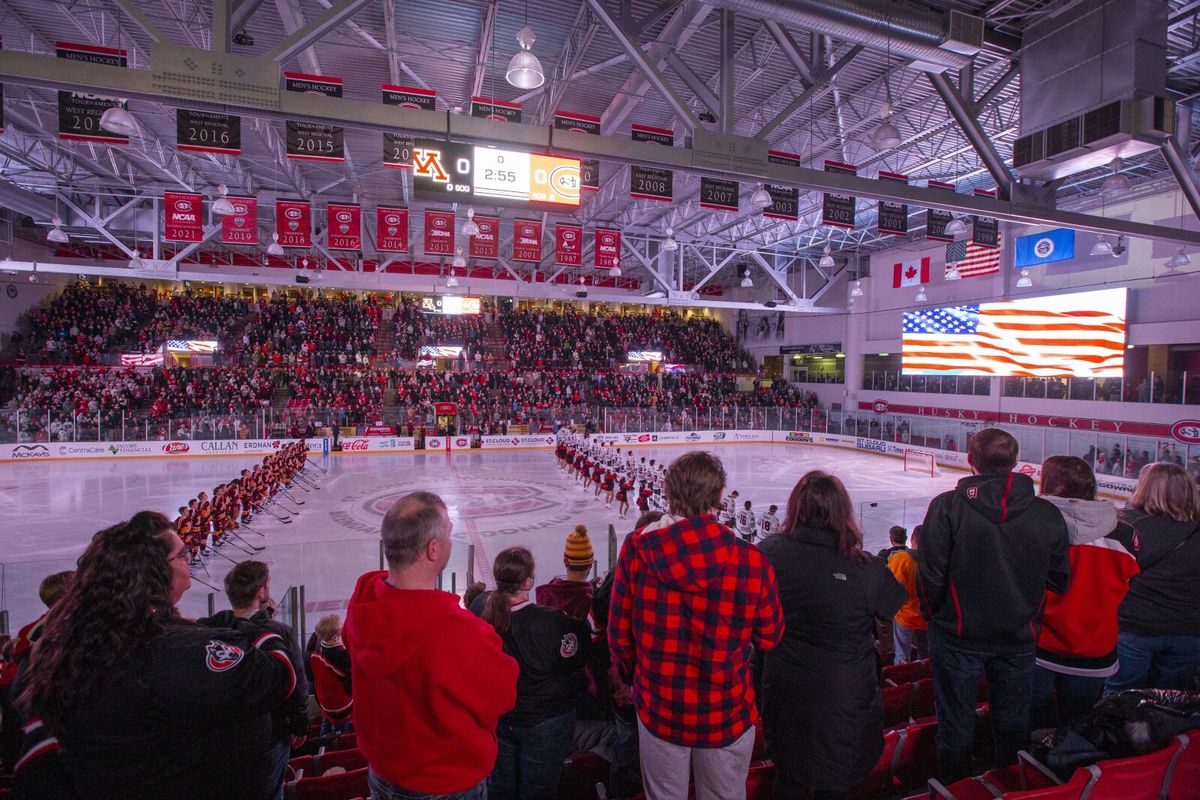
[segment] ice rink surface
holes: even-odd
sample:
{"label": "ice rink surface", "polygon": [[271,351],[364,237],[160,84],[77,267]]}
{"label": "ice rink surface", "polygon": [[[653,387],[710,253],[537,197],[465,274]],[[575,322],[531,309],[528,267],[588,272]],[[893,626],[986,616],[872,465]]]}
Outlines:
{"label": "ice rink surface", "polygon": [[[608,571],[610,524],[619,544],[636,520],[636,507],[624,521],[577,483],[558,471],[551,450],[341,455],[314,459],[307,472],[320,488],[301,489],[299,483],[273,507],[281,520],[260,512],[242,534],[248,544],[266,547],[260,552],[230,544],[206,560],[182,605],[186,616],[204,615],[213,589],[217,609],[226,607],[220,582],[233,561],[256,557],[271,564],[273,595],[282,599],[290,586],[304,586],[308,631],[322,614],[341,611],[360,573],[380,567],[379,525],[394,499],[418,488],[441,494],[449,507],[456,544],[443,586],[463,591],[468,571],[489,582],[491,561],[500,550],[520,543],[535,554],[538,584],[562,573],[562,552],[565,535],[580,522],[589,528],[601,573]],[[3,594],[0,606],[9,610],[10,627],[18,627],[41,613],[36,586],[48,573],[70,568],[92,534],[143,509],[159,510],[173,519],[177,508],[202,490],[209,492],[258,460],[257,456],[0,464],[0,560],[3,564]],[[931,497],[952,486],[964,473],[948,471],[936,477],[903,472],[901,459],[817,446],[749,443],[714,446],[729,475],[727,491],[735,490],[760,513],[777,503],[781,518],[792,486],[806,471],[824,468],[846,483],[863,528],[866,548],[874,552],[886,546],[888,526],[919,524]],[[635,456],[669,461],[687,451],[686,447],[635,448]],[[474,564],[467,563],[474,544]]]}

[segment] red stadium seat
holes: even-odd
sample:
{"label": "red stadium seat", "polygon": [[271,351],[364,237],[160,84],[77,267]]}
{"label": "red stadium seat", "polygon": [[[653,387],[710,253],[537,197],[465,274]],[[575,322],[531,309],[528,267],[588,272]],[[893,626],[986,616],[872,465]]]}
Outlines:
{"label": "red stadium seat", "polygon": [[1094,767],[1077,769],[1071,779],[1066,783],[1050,787],[1005,793],[1002,800],[1081,800],[1097,777]]}
{"label": "red stadium seat", "polygon": [[906,729],[893,729],[884,733],[884,751],[869,775],[849,792],[849,800],[874,800],[895,795],[896,790],[894,771],[899,752],[907,736]]}
{"label": "red stadium seat", "polygon": [[368,795],[370,791],[368,779],[368,768],[364,767],[356,770],[329,776],[313,777],[305,777],[285,785],[285,800],[347,800],[354,797]]}
{"label": "red stadium seat", "polygon": [[909,682],[894,686],[885,686],[882,691],[883,697],[884,719],[884,728],[890,728],[907,725],[911,717],[911,708],[916,684]]}
{"label": "red stadium seat", "polygon": [[935,706],[933,681],[930,677],[917,682],[914,687],[914,694],[911,714],[914,720],[921,720],[935,715]]}
{"label": "red stadium seat", "polygon": [[557,796],[559,800],[593,800],[596,796],[595,783],[607,781],[609,769],[609,763],[594,753],[588,752],[580,752],[572,755],[567,761],[559,783]]}
{"label": "red stadium seat", "polygon": [[968,777],[954,783],[949,786],[945,786],[935,779],[930,779],[928,797],[944,800],[993,800],[997,795],[991,786],[979,777]]}
{"label": "red stadium seat", "polygon": [[337,736],[329,745],[327,749],[331,751],[336,750],[341,750],[356,749],[356,734],[352,732]]}
{"label": "red stadium seat", "polygon": [[884,666],[882,670],[882,679],[891,681],[896,685],[915,682],[930,677],[931,673],[928,659],[924,660],[895,665]]}
{"label": "red stadium seat", "polygon": [[308,774],[315,776],[325,774],[330,768],[341,767],[349,771],[360,769],[368,765],[364,755],[356,749],[350,750],[341,750],[325,751],[314,757],[313,772]]}
{"label": "red stadium seat", "polygon": [[1150,754],[1120,759],[1110,759],[1099,762],[1094,766],[1099,770],[1099,776],[1090,789],[1088,795],[1089,800],[1155,800],[1160,797],[1167,778],[1168,770],[1181,749],[1181,740],[1175,739],[1167,746]]}
{"label": "red stadium seat", "polygon": [[1169,769],[1167,790],[1166,794],[1167,800],[1200,800],[1200,731],[1194,730],[1180,737],[1187,743],[1181,742],[1183,748]]}
{"label": "red stadium seat", "polygon": [[936,721],[914,723],[906,728],[906,736],[897,753],[893,773],[901,788],[905,789],[918,788],[925,785],[927,780],[937,774],[937,759],[935,741],[938,726]]}

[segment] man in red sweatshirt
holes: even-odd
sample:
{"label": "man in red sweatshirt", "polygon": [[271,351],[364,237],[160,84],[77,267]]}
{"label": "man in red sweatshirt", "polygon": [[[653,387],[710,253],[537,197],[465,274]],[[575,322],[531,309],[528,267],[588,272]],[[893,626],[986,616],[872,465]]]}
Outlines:
{"label": "man in red sweatshirt", "polygon": [[460,607],[457,595],[433,589],[438,574],[445,568],[451,554],[451,524],[442,498],[429,492],[414,492],[399,499],[383,519],[382,538],[389,569],[361,575],[349,605],[342,638],[350,653],[355,700],[353,715],[359,750],[367,757],[372,798],[379,800],[408,800],[416,797],[449,800],[480,800],[486,797],[486,781],[497,756],[496,726],[500,716],[515,706],[518,664],[503,652],[501,640],[492,627]]}

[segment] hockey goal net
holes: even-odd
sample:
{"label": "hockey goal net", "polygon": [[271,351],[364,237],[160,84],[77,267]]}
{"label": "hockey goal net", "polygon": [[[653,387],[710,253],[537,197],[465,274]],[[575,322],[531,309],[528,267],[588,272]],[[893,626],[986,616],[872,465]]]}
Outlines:
{"label": "hockey goal net", "polygon": [[917,473],[932,477],[940,474],[938,468],[934,454],[929,452],[912,449],[905,449],[904,454],[904,471]]}

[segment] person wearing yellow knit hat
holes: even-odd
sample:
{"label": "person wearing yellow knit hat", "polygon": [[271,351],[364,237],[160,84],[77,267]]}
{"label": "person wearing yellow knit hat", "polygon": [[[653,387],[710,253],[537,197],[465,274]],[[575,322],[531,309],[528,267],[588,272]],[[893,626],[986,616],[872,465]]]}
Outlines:
{"label": "person wearing yellow knit hat", "polygon": [[561,609],[570,616],[580,619],[588,619],[591,611],[594,586],[588,575],[595,561],[593,547],[585,525],[576,526],[567,536],[564,548],[564,563],[567,573],[565,578],[557,577],[535,590],[536,603]]}

